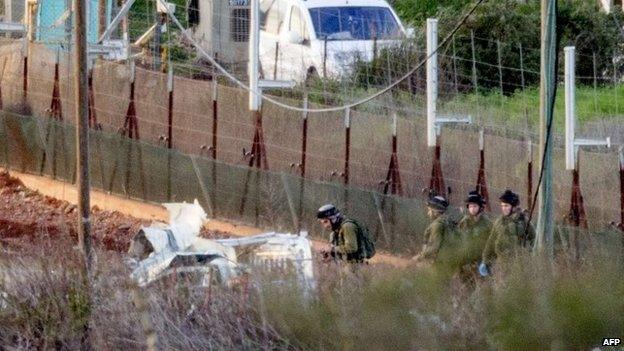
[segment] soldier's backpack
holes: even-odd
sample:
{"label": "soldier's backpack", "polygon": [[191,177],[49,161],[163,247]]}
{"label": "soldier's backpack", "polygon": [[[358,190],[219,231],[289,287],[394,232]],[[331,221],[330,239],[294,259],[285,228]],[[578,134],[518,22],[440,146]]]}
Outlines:
{"label": "soldier's backpack", "polygon": [[376,253],[375,244],[373,239],[367,227],[363,224],[358,221],[350,219],[346,219],[345,223],[349,222],[355,225],[357,229],[358,245],[358,255],[359,259],[369,259],[373,257]]}

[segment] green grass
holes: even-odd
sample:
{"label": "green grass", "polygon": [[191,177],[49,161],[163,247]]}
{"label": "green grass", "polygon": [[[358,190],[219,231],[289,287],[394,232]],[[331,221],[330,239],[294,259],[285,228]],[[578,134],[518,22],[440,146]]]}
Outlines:
{"label": "green grass", "polygon": [[[473,93],[460,95],[451,100],[442,103],[441,110],[463,111],[486,120],[496,119],[514,125],[524,125],[535,126],[539,121],[539,107],[540,103],[539,88],[535,87],[518,92],[510,96],[502,96],[498,93],[480,94]],[[619,119],[624,119],[624,85],[594,88],[585,86],[577,87],[576,94],[576,104],[577,120],[579,124],[600,120]],[[561,132],[565,122],[565,92],[563,86],[559,86],[557,93],[555,108],[555,128]]]}

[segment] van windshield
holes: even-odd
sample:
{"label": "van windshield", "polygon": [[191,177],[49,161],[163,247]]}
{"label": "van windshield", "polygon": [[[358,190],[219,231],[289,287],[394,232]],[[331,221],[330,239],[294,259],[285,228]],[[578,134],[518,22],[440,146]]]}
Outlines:
{"label": "van windshield", "polygon": [[314,29],[319,39],[336,40],[361,40],[384,39],[395,39],[400,37],[401,33],[398,25],[390,9],[386,7],[323,7],[319,8],[311,8],[310,13]]}

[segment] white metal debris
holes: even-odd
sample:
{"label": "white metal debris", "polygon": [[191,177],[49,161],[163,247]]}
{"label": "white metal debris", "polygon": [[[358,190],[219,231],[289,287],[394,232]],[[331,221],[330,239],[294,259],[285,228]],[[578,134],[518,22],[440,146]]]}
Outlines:
{"label": "white metal debris", "polygon": [[149,227],[142,227],[135,237],[128,252],[136,266],[131,276],[139,285],[144,286],[172,274],[187,274],[196,276],[194,283],[200,286],[208,286],[213,280],[227,286],[245,271],[254,272],[258,270],[273,270],[277,268],[294,272],[300,284],[306,288],[312,288],[314,284],[311,244],[305,232],[298,235],[271,232],[249,237],[214,240],[210,240],[199,237],[201,227],[208,219],[206,213],[196,200],[193,204],[183,203],[171,203],[163,204],[169,212],[169,224],[156,223]]}

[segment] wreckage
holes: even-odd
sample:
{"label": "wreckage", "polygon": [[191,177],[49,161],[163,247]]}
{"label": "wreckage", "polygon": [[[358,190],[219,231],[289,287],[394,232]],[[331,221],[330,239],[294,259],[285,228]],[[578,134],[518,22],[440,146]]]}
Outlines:
{"label": "wreckage", "polygon": [[251,272],[266,271],[293,272],[303,288],[308,289],[314,287],[314,280],[311,245],[305,231],[298,235],[270,232],[248,237],[211,240],[199,237],[200,229],[208,219],[207,215],[196,199],[193,204],[183,203],[166,203],[162,205],[169,211],[169,224],[155,223],[148,227],[141,228],[135,236],[128,252],[133,270],[131,277],[142,287],[174,274],[182,274],[192,277],[191,284],[204,288],[214,283],[229,286],[243,275]]}

